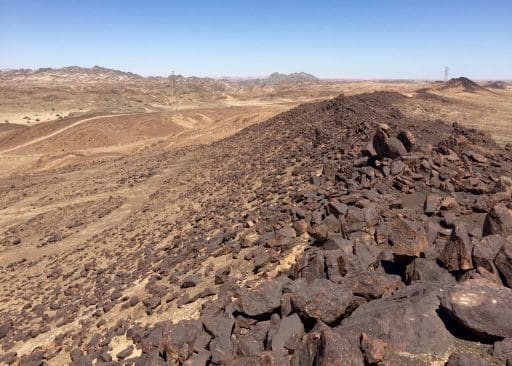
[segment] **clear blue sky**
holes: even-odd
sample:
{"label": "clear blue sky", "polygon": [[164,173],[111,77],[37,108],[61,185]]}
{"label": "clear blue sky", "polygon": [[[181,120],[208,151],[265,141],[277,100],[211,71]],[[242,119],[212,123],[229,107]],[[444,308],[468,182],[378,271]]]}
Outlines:
{"label": "clear blue sky", "polygon": [[179,1],[153,0],[138,1],[126,0],[0,0],[0,68],[26,68],[99,65],[149,75],[168,75],[173,68],[179,74],[203,76],[260,76],[275,72],[307,71],[321,77],[358,78],[441,78],[444,65],[450,66],[453,76],[496,79],[512,77],[512,0],[355,0],[351,1],[275,0],[186,0]]}

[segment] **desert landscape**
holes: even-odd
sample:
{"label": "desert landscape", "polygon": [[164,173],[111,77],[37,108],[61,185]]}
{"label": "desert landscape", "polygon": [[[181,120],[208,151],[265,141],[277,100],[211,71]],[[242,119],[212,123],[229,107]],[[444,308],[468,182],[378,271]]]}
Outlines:
{"label": "desert landscape", "polygon": [[461,77],[444,82],[415,81],[321,80],[305,73],[274,74],[262,79],[220,79],[174,76],[153,78],[104,68],[102,67],[1,71],[0,76],[0,178],[0,355],[0,363],[26,365],[506,365],[512,361],[512,88],[505,82],[476,82]]}

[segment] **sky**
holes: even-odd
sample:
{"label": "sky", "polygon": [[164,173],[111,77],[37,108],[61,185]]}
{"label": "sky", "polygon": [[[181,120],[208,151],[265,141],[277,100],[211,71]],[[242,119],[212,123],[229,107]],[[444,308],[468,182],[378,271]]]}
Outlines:
{"label": "sky", "polygon": [[356,0],[350,1],[314,0],[143,0],[0,0],[0,69],[19,68],[58,67],[74,65],[90,67],[95,65],[143,74],[168,76],[172,71],[187,76],[264,76],[276,71],[285,73],[304,71],[322,78],[407,79],[442,79],[444,66],[450,67],[450,77],[465,76],[475,79],[512,79],[512,0]]}

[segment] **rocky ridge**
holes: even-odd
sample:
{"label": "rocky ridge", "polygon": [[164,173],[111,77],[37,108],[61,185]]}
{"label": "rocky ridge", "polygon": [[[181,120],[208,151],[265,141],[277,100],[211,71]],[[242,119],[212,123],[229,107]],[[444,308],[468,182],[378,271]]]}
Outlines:
{"label": "rocky ridge", "polygon": [[[393,106],[405,97],[391,93],[374,93],[303,105],[193,153],[204,157],[196,185],[182,195],[198,197],[198,207],[183,207],[173,223],[166,222],[161,206],[174,182],[171,178],[149,199],[144,212],[155,212],[139,224],[134,219],[119,228],[126,240],[119,244],[119,260],[101,268],[95,260],[87,261],[79,276],[57,290],[50,285],[39,306],[31,303],[20,312],[3,312],[0,333],[5,363],[38,364],[68,350],[72,364],[201,365],[393,365],[397,364],[500,365],[512,362],[511,288],[512,282],[512,146],[500,147],[486,134],[454,124],[407,119]],[[76,309],[90,309],[91,314],[77,332],[70,331],[55,341],[53,348],[38,349],[21,356],[7,350],[18,340],[33,336],[18,324],[21,317],[40,319],[39,333],[59,321],[60,326],[74,321]],[[132,316],[121,317],[114,327],[101,326],[109,312],[122,312],[138,306],[148,314],[159,313],[164,320],[145,325]],[[182,307],[200,302],[199,315],[179,321],[174,320],[168,306]],[[147,234],[141,244],[129,236],[135,226],[151,221],[159,231]],[[149,170],[162,168],[183,152],[153,154]],[[125,295],[128,284],[144,279],[147,298]],[[112,339],[122,336],[132,341],[132,345],[112,355]],[[210,259],[223,257],[235,260],[220,267]],[[48,274],[57,278],[64,275],[54,262]],[[23,270],[25,262],[3,270]],[[55,315],[44,310],[48,306],[57,310]],[[243,268],[239,274],[234,263]]]}

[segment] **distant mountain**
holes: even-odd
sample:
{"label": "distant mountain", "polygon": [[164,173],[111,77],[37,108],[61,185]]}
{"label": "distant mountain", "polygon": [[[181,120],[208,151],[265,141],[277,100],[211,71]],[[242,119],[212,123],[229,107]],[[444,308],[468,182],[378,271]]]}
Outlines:
{"label": "distant mountain", "polygon": [[217,90],[222,90],[241,87],[242,86],[261,86],[287,84],[319,81],[313,75],[302,72],[287,74],[283,74],[275,72],[266,78],[260,79],[245,79],[231,78],[217,79],[205,77],[186,77],[179,75],[164,77],[143,77],[134,73],[115,70],[98,66],[87,68],[76,66],[70,66],[61,68],[41,68],[36,70],[26,69],[0,70],[0,82],[14,84],[37,84],[42,85],[61,84],[88,84],[111,83],[134,83],[139,82],[165,84],[170,83],[173,78],[175,83],[186,85],[194,89],[200,89],[206,86]]}
{"label": "distant mountain", "polygon": [[291,84],[307,82],[316,82],[320,80],[313,75],[303,72],[299,72],[287,74],[283,74],[276,72],[274,72],[266,78],[258,79],[254,79],[244,80],[240,81],[240,84],[246,86],[271,86],[285,84]]}
{"label": "distant mountain", "polygon": [[497,89],[506,89],[507,87],[507,83],[503,81],[493,81],[495,82],[491,82],[485,85],[486,88]]}
{"label": "distant mountain", "polygon": [[319,81],[316,77],[310,74],[303,72],[299,72],[288,74],[283,74],[275,72],[268,77],[264,80],[270,84],[294,83],[315,81]]}
{"label": "distant mountain", "polygon": [[71,83],[75,82],[84,83],[113,82],[139,81],[144,79],[142,76],[129,72],[120,71],[97,66],[89,68],[74,66],[60,68],[42,68],[35,70],[28,69],[0,70],[0,81],[7,81],[19,83]]}

